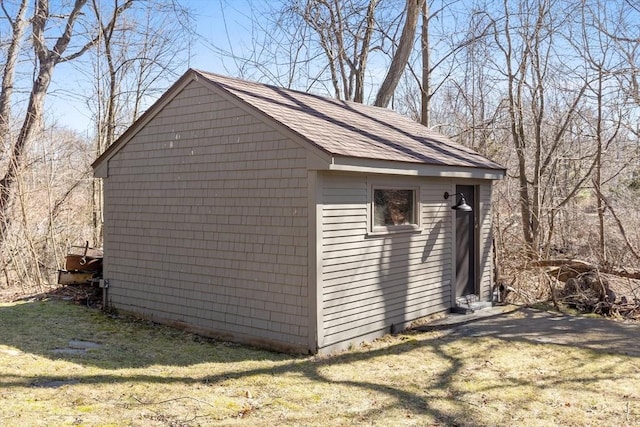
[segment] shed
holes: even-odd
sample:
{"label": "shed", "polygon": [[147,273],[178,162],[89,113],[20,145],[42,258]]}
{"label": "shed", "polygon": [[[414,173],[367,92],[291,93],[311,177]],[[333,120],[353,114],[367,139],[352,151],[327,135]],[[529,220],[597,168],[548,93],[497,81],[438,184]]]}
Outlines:
{"label": "shed", "polygon": [[[328,353],[402,329],[421,317],[450,310],[464,301],[491,301],[492,269],[491,203],[493,181],[504,177],[504,168],[473,151],[393,111],[232,78],[190,69],[93,163],[94,173],[104,181],[104,276],[109,307],[206,335],[288,352]],[[460,195],[445,200],[444,193],[463,193],[473,212],[464,213],[450,209]]]}

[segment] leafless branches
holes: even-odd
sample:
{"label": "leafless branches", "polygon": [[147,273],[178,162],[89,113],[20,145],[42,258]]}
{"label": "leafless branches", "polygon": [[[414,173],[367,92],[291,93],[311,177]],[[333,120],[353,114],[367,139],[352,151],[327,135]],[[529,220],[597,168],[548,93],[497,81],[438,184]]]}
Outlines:
{"label": "leafless branches", "polygon": [[[2,66],[0,93],[0,204],[0,266],[5,285],[30,283],[38,287],[55,281],[53,274],[63,256],[66,246],[76,240],[85,240],[91,235],[92,215],[90,165],[96,155],[96,148],[76,135],[60,130],[50,123],[44,107],[58,64],[76,62],[99,46],[98,52],[104,62],[109,64],[109,91],[105,99],[100,91],[88,97],[105,100],[107,114],[96,117],[102,132],[98,132],[98,153],[139,115],[151,90],[161,90],[160,75],[166,74],[166,81],[170,80],[183,48],[179,43],[189,37],[178,37],[173,28],[187,28],[175,23],[178,18],[175,13],[180,7],[172,0],[158,0],[139,2],[133,0],[49,2],[49,0],[21,1],[15,2],[2,2],[0,8],[5,19],[2,33],[9,36],[0,46],[0,54],[5,60]],[[94,230],[100,226],[100,217],[94,214]],[[21,93],[15,92],[18,84],[27,89]],[[95,78],[102,82],[102,74],[95,74]],[[92,75],[94,71],[85,69],[86,74]],[[84,63],[76,68],[82,71]]]}

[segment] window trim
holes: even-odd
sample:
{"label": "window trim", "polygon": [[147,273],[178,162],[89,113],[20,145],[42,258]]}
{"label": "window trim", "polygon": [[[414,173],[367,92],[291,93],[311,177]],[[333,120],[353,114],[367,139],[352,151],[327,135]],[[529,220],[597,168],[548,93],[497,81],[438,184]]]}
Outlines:
{"label": "window trim", "polygon": [[[369,225],[368,234],[373,236],[400,233],[421,232],[421,210],[419,192],[420,188],[418,185],[374,184],[370,184],[369,209]],[[375,225],[375,190],[405,190],[412,191],[413,197],[413,206],[414,222],[410,224],[392,225]]]}

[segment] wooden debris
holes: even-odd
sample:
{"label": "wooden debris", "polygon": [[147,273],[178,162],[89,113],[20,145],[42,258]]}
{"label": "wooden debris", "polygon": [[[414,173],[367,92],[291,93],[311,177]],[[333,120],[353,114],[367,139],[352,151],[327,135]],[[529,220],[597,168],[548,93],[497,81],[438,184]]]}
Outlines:
{"label": "wooden debris", "polygon": [[634,269],[631,270],[600,266],[580,260],[570,259],[552,259],[548,260],[539,260],[532,263],[532,267],[556,267],[556,269],[550,270],[546,273],[560,273],[558,280],[564,281],[570,277],[575,277],[575,275],[588,272],[595,271],[620,277],[634,279],[640,279],[640,270]]}
{"label": "wooden debris", "polygon": [[583,312],[595,313],[608,316],[620,316],[632,319],[640,319],[640,300],[633,295],[617,295],[610,282],[615,278],[640,279],[640,271],[598,266],[581,260],[571,259],[551,259],[535,261],[532,266],[544,269],[549,278],[556,281],[559,285],[555,293],[551,298],[554,302],[558,301],[570,307]]}

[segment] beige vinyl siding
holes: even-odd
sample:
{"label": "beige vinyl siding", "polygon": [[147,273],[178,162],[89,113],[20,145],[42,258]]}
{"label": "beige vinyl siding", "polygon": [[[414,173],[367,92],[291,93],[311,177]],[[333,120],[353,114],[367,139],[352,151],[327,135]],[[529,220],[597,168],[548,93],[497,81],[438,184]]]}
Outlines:
{"label": "beige vinyl siding", "polygon": [[109,162],[109,176],[105,181],[105,278],[109,280],[109,301],[116,308],[243,339],[308,346],[307,244],[308,214],[306,150],[195,81],[187,86],[139,131]]}
{"label": "beige vinyl siding", "polygon": [[478,214],[479,236],[479,259],[480,291],[480,300],[487,301],[491,300],[492,295],[493,275],[493,257],[492,226],[492,209],[491,205],[492,191],[492,187],[491,183],[486,183],[478,186],[479,190],[479,210]]}
{"label": "beige vinyl siding", "polygon": [[[325,175],[322,181],[322,289],[321,314],[323,334],[319,347],[326,347],[388,332],[393,326],[400,329],[408,322],[429,314],[448,309],[451,297],[451,214],[442,195],[451,186],[447,181],[358,175]],[[421,230],[381,235],[369,235],[368,208],[372,182],[379,185],[408,186],[418,188],[417,198],[420,206]]]}

